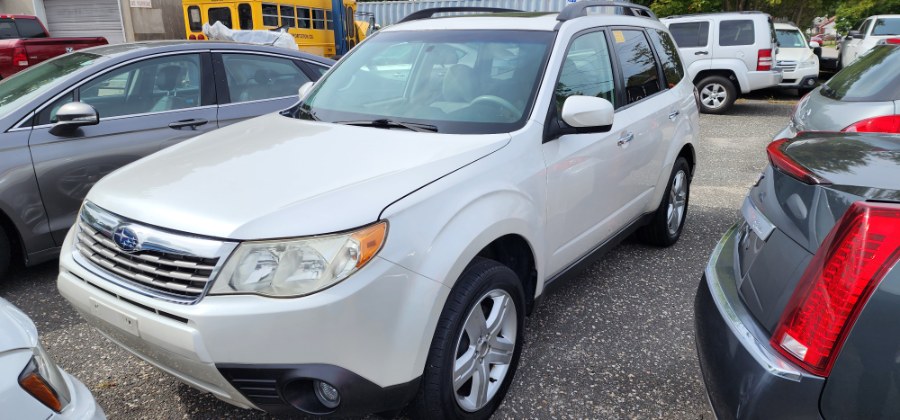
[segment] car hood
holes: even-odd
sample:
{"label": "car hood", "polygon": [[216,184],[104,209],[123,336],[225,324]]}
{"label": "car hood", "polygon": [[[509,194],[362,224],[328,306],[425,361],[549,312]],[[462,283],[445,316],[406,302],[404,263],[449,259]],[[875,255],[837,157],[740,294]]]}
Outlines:
{"label": "car hood", "polygon": [[164,228],[206,236],[243,240],[312,235],[340,231],[374,222],[386,206],[425,185],[497,150],[509,142],[509,134],[475,135],[457,135],[415,132],[406,130],[359,127],[301,120],[270,114],[205,134],[130,164],[102,179],[88,194],[87,200],[109,211],[129,219]]}
{"label": "car hood", "polygon": [[26,348],[31,348],[36,346],[38,342],[38,335],[37,330],[32,320],[25,314],[5,299],[0,298],[0,353],[12,350]]}
{"label": "car hood", "polygon": [[813,55],[812,51],[806,48],[791,48],[779,47],[778,51],[776,55],[776,60],[779,61],[787,60],[788,61],[798,61],[798,62],[806,60]]}

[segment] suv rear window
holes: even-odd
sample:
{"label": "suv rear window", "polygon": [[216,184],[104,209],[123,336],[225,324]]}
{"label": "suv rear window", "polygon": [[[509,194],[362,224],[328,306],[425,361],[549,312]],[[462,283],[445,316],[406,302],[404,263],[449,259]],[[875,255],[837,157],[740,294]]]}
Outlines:
{"label": "suv rear window", "polygon": [[34,19],[16,19],[15,22],[21,38],[45,38],[47,35],[40,23]]}
{"label": "suv rear window", "polygon": [[885,19],[876,19],[872,32],[872,36],[885,36],[900,35],[900,18],[889,18]]}
{"label": "suv rear window", "polygon": [[669,29],[677,44],[680,48],[702,47],[708,45],[709,22],[689,22],[687,23],[675,23],[670,25]]}
{"label": "suv rear window", "polygon": [[754,25],[752,20],[724,20],[720,22],[719,35],[719,46],[734,46],[753,45],[755,41]]}
{"label": "suv rear window", "polygon": [[872,102],[883,101],[892,101],[900,99],[900,73],[895,70],[900,67],[900,47],[885,45],[875,47],[871,52],[861,57],[837,74],[824,84],[821,90],[822,95],[829,98],[844,101]]}

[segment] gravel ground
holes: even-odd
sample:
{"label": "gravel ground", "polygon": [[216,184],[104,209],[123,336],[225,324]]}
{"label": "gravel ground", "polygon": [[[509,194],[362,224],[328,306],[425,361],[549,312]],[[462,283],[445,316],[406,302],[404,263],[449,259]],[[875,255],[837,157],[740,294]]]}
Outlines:
{"label": "gravel ground", "polygon": [[[764,91],[739,101],[729,116],[701,115],[702,138],[697,146],[699,163],[691,190],[689,216],[681,241],[669,249],[651,248],[629,240],[575,278],[555,290],[527,323],[523,359],[512,387],[495,418],[641,418],[712,419],[698,369],[693,341],[693,298],[699,278],[710,253],[722,233],[737,220],[742,199],[766,163],[764,145],[787,123],[789,112],[796,98],[776,91]],[[0,294],[34,318],[46,348],[62,367],[88,385],[111,419],[239,418],[246,419],[269,418],[258,412],[236,408],[182,384],[118,348],[87,326],[59,295],[55,287],[55,262],[25,269],[16,267],[0,284]]]}

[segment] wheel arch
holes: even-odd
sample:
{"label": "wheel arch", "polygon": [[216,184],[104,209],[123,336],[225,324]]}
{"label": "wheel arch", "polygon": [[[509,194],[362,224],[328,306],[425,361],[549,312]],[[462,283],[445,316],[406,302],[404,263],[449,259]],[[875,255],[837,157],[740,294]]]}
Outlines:
{"label": "wheel arch", "polygon": [[725,68],[723,69],[711,69],[703,70],[697,73],[693,80],[695,87],[703,79],[710,76],[719,76],[727,78],[734,84],[737,91],[742,93],[746,83],[742,84],[734,70],[729,68]]}
{"label": "wheel arch", "polygon": [[691,143],[686,143],[681,149],[675,158],[682,157],[687,160],[690,170],[691,179],[694,175],[696,166],[696,154],[695,149]]}
{"label": "wheel arch", "polygon": [[10,258],[10,262],[11,264],[15,262],[24,263],[26,255],[21,235],[16,225],[8,215],[4,208],[0,207],[0,226],[6,234],[9,244],[11,253]]}

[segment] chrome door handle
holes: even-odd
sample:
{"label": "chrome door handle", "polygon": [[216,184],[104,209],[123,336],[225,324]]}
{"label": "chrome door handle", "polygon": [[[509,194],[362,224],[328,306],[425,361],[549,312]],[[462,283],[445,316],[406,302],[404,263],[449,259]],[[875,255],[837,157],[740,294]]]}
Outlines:
{"label": "chrome door handle", "polygon": [[676,110],[674,111],[673,111],[668,115],[669,119],[674,121],[676,118],[680,113],[680,112]]}
{"label": "chrome door handle", "polygon": [[635,135],[631,132],[626,132],[621,135],[617,143],[618,146],[624,146],[633,140],[634,136]]}

